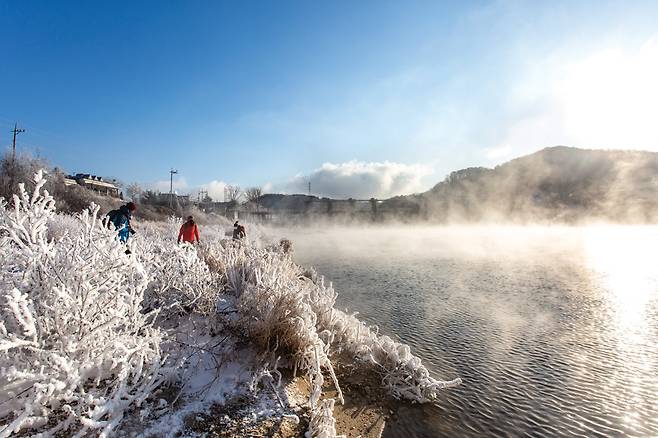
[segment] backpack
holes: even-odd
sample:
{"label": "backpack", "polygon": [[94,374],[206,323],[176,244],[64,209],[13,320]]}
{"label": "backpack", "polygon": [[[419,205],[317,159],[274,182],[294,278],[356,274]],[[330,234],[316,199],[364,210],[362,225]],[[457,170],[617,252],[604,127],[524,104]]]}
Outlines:
{"label": "backpack", "polygon": [[116,227],[115,221],[117,217],[121,212],[117,209],[109,211],[106,215],[107,219],[107,221],[106,225],[108,229],[112,229],[111,225],[115,225]]}

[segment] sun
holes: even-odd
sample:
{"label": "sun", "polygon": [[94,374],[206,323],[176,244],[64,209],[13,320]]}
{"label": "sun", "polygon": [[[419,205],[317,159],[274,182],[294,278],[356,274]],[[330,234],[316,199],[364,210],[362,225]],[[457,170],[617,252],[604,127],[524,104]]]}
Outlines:
{"label": "sun", "polygon": [[560,105],[565,129],[576,145],[584,147],[601,148],[647,149],[658,150],[658,124],[655,119],[658,112],[658,43],[658,37],[654,37],[635,50],[619,47],[614,47],[594,53],[565,67],[561,78],[556,83],[554,94]]}

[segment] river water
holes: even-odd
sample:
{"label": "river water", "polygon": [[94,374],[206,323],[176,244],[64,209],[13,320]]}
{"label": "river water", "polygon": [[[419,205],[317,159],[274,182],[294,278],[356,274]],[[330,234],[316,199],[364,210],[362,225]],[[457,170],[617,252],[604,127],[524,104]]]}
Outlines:
{"label": "river water", "polygon": [[446,227],[334,228],[291,230],[286,233],[293,240],[296,262],[314,266],[339,292],[337,307],[358,313],[366,322],[410,345],[437,378],[462,377],[463,385],[444,392],[434,405],[403,405],[385,430],[384,437],[496,436],[658,436],[658,227],[595,226],[583,228],[513,227]]}

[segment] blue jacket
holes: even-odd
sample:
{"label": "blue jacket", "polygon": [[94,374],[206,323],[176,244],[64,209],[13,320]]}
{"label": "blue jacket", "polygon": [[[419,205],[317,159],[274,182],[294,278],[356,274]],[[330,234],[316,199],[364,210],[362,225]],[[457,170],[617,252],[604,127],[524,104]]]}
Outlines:
{"label": "blue jacket", "polygon": [[120,207],[119,211],[114,217],[112,221],[115,226],[115,230],[118,230],[118,234],[120,241],[126,243],[130,235],[130,230],[131,212],[126,205]]}

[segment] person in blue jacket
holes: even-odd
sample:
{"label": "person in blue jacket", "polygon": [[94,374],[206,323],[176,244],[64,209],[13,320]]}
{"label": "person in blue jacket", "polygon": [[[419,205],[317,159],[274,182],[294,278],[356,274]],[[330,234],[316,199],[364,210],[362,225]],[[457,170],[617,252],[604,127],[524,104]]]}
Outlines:
{"label": "person in blue jacket", "polygon": [[132,202],[129,202],[122,206],[117,210],[110,211],[107,215],[109,219],[108,226],[112,223],[118,232],[118,236],[121,242],[126,244],[131,234],[135,233],[131,226],[132,213],[136,208],[136,204]]}

